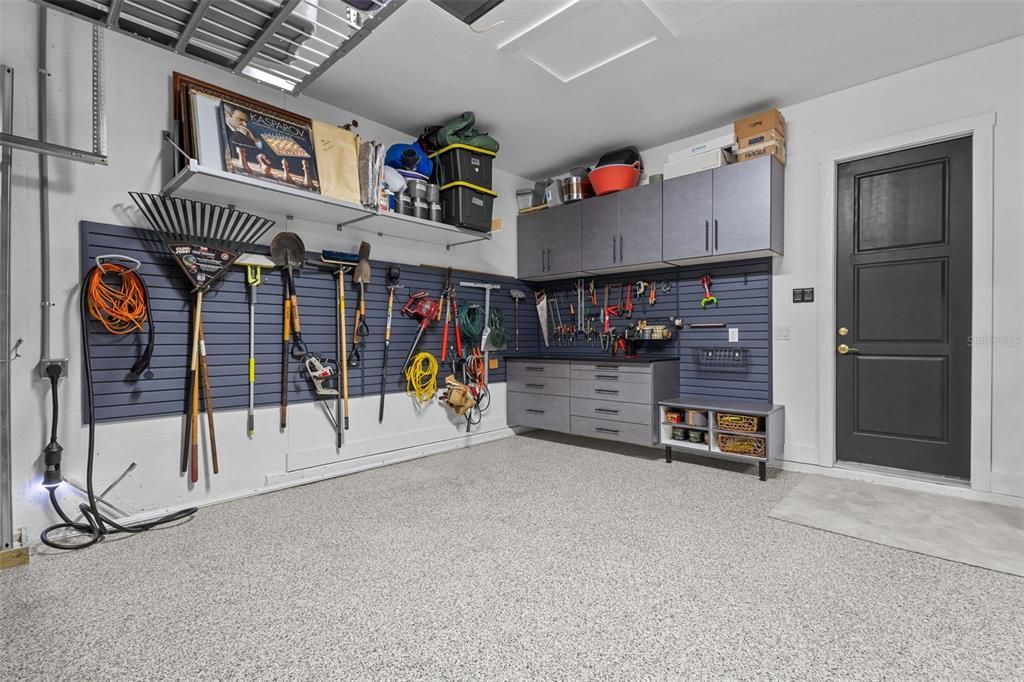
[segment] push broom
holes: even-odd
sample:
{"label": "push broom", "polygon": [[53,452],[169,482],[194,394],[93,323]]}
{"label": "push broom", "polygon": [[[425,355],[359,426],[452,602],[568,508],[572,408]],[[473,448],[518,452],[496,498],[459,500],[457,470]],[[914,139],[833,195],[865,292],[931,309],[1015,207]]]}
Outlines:
{"label": "push broom", "polygon": [[344,275],[347,269],[356,267],[359,262],[359,256],[353,253],[325,250],[321,253],[321,260],[325,263],[336,267],[337,289],[337,312],[336,316],[337,328],[336,345],[338,362],[342,375],[342,381],[335,407],[336,447],[340,449],[343,442],[343,431],[349,428],[348,362],[346,355],[347,351],[347,329]]}
{"label": "push broom", "polygon": [[[275,224],[272,220],[226,207],[192,200],[147,193],[130,192],[133,201],[161,239],[184,274],[195,295],[193,312],[191,352],[189,374],[190,378],[189,407],[185,443],[182,450],[181,471],[185,474],[191,467],[191,482],[198,481],[200,361],[200,345],[202,341],[202,311],[203,295],[227,270],[238,259],[241,252],[251,248]],[[207,401],[208,414],[212,407]]]}

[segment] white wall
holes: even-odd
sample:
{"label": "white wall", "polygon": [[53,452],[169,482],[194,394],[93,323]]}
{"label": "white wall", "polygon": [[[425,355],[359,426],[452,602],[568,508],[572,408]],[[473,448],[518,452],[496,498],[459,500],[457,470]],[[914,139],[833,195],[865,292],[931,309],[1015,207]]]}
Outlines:
{"label": "white wall", "polygon": [[[221,475],[205,476],[193,490],[178,473],[179,417],[101,425],[98,431],[97,485],[103,487],[133,461],[139,465],[110,499],[131,512],[234,498],[308,476],[315,477],[463,445],[468,442],[462,429],[438,403],[417,412],[405,396],[389,399],[386,426],[377,425],[375,398],[354,400],[352,424],[342,454],[335,454],[328,420],[312,405],[292,405],[288,433],[278,434],[276,408],[259,409],[256,440],[245,438],[245,411],[218,413]],[[355,118],[352,114],[305,97],[296,98],[128,38],[106,31],[107,118],[110,167],[96,167],[50,160],[53,279],[53,356],[71,358],[70,378],[62,383],[61,441],[65,448],[63,470],[70,477],[83,482],[86,429],[81,425],[81,355],[77,318],[79,271],[78,223],[83,220],[124,224],[129,190],[159,191],[165,179],[166,157],[160,131],[170,128],[170,73],[177,70],[315,118],[342,123]],[[41,528],[55,520],[41,488],[41,449],[48,436],[48,388],[33,375],[40,350],[40,304],[37,168],[36,155],[15,151],[13,214],[13,337],[24,337],[23,356],[13,364],[13,458],[15,527],[26,527],[33,542]],[[90,148],[90,25],[50,11],[49,141],[84,148]],[[469,269],[506,274],[515,273],[515,189],[529,182],[499,170],[495,176],[496,216],[504,218],[504,229],[491,241],[453,249],[372,237],[372,258],[415,264],[461,265]],[[16,76],[15,133],[35,137],[36,6],[25,1],[0,0],[0,62],[14,67]],[[289,228],[301,234],[308,248],[354,251],[367,235],[353,232],[340,236],[333,225],[292,223]],[[496,386],[493,406],[476,432],[489,439],[506,434],[503,386]],[[391,144],[408,136],[357,116],[362,136]],[[296,470],[324,462],[337,463],[301,471]]]}
{"label": "white wall", "polygon": [[[819,376],[829,368],[818,365],[820,344],[831,344],[832,337],[818,338],[826,306],[791,303],[791,288],[825,285],[819,281],[822,223],[820,157],[822,153],[989,112],[995,112],[994,207],[994,336],[1011,340],[994,348],[991,490],[1024,497],[1024,454],[1018,430],[1024,421],[1024,348],[1019,341],[1024,335],[1024,266],[1024,229],[1024,173],[1022,169],[1024,146],[1024,38],[1017,38],[782,109],[787,121],[787,155],[785,205],[785,256],[776,260],[773,303],[774,325],[790,327],[791,340],[774,342],[774,398],[786,407],[786,460],[819,464],[819,401]],[[643,151],[647,173],[659,172],[669,153],[730,130],[726,127]]]}

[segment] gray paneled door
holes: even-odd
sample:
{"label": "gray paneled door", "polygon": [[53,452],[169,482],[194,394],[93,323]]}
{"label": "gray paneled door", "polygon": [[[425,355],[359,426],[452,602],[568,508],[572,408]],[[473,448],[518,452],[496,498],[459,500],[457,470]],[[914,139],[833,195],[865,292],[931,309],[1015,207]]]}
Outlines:
{"label": "gray paneled door", "polygon": [[963,138],[841,164],[837,176],[836,386],[837,459],[963,478],[970,477],[971,359],[970,353],[972,269],[971,178],[971,139]]}

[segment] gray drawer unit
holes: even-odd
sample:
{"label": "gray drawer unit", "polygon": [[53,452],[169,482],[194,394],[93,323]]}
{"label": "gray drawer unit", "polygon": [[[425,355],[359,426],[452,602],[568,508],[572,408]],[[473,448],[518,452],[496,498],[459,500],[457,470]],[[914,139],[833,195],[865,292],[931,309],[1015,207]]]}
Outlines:
{"label": "gray drawer unit", "polygon": [[608,369],[597,369],[591,370],[579,368],[577,365],[573,365],[571,377],[573,381],[594,381],[609,382],[632,383],[643,384],[649,386],[652,384],[652,377],[651,373],[623,372],[618,370]]}
{"label": "gray drawer unit", "polygon": [[562,362],[509,360],[507,366],[507,374],[509,379],[527,379],[531,380],[539,378],[555,377],[568,378],[570,374],[570,364],[567,360]]}
{"label": "gray drawer unit", "polygon": [[572,395],[575,398],[594,399],[598,400],[652,405],[654,401],[650,384],[640,383],[628,383],[612,381],[578,380],[573,378],[571,385]]}
{"label": "gray drawer unit", "polygon": [[507,391],[510,392],[558,396],[570,396],[570,379],[563,377],[530,377],[522,378],[508,378],[507,383]]}
{"label": "gray drawer unit", "polygon": [[634,424],[584,417],[572,416],[571,421],[571,433],[576,435],[592,437],[645,446],[650,446],[654,441],[654,434],[652,426],[644,424]]}
{"label": "gray drawer unit", "polygon": [[570,411],[569,398],[564,396],[538,396],[525,393],[509,393],[507,397],[507,418],[510,426],[523,426],[555,431],[566,432],[570,430]]}
{"label": "gray drawer unit", "polygon": [[571,412],[574,417],[587,417],[612,421],[633,423],[647,425],[653,425],[655,417],[655,410],[651,405],[579,398],[571,398]]}
{"label": "gray drawer unit", "polygon": [[658,401],[678,394],[679,361],[674,359],[645,362],[617,362],[586,357],[574,359],[515,359],[508,362],[508,425],[536,428],[647,446],[659,442],[660,423],[656,416]]}
{"label": "gray drawer unit", "polygon": [[573,370],[583,371],[604,372],[617,372],[633,374],[641,374],[652,375],[656,368],[665,364],[663,363],[615,363],[614,361],[606,362],[584,361],[573,361],[572,366]]}

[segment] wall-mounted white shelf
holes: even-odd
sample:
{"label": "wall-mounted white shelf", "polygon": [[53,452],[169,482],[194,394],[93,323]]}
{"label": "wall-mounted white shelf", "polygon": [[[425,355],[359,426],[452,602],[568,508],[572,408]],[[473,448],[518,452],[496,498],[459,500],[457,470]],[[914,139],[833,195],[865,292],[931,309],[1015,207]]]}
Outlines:
{"label": "wall-mounted white shelf", "polygon": [[200,165],[195,159],[189,159],[188,164],[163,186],[162,194],[218,204],[230,204],[249,212],[273,216],[286,215],[297,219],[336,225],[339,230],[351,229],[378,235],[444,246],[449,249],[458,245],[491,239],[490,233],[483,233],[392,212],[380,213],[362,206],[300,189]]}
{"label": "wall-mounted white shelf", "polygon": [[491,234],[468,230],[447,224],[392,212],[371,213],[337,226],[340,231],[354,230],[374,234],[381,237],[393,237],[416,242],[443,245],[448,249],[457,246],[491,239]]}

